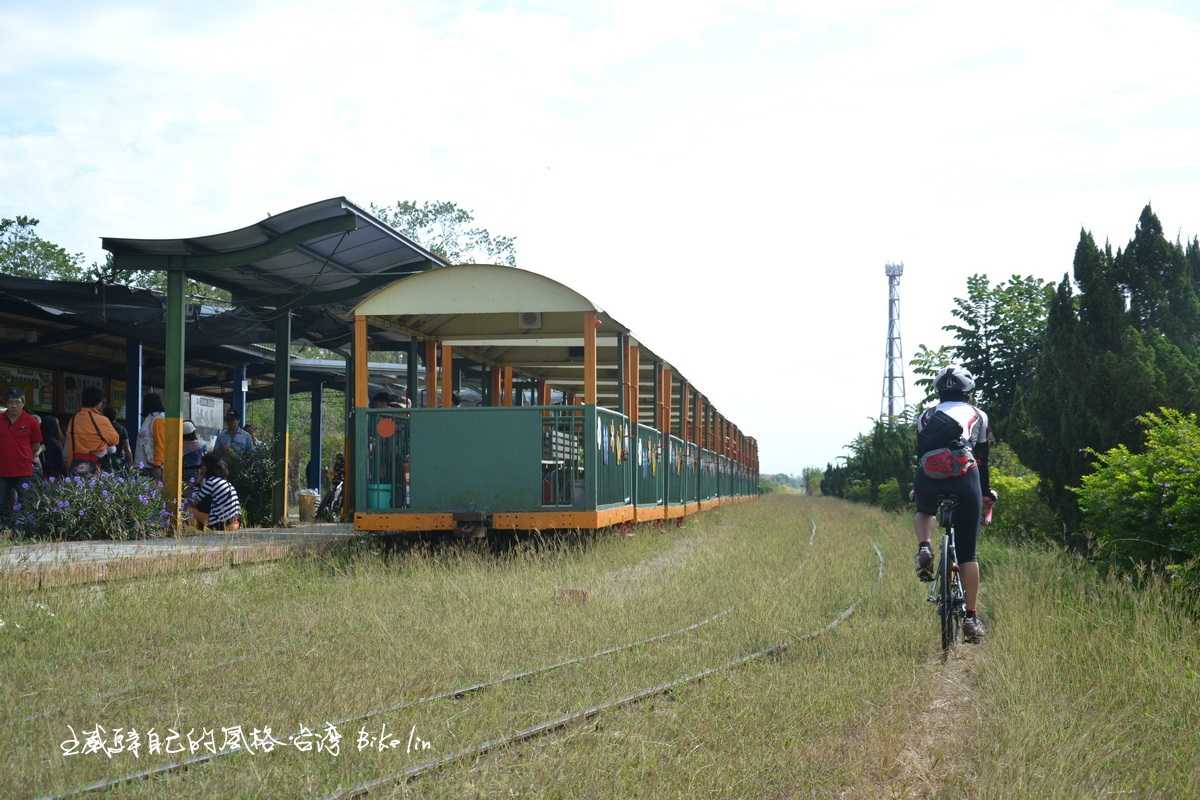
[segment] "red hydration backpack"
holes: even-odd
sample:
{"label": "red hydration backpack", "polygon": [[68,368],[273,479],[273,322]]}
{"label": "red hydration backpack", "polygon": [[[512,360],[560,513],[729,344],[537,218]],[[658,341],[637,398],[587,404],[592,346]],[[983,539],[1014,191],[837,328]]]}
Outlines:
{"label": "red hydration backpack", "polygon": [[923,454],[919,460],[920,467],[926,476],[935,479],[946,479],[959,477],[966,474],[977,465],[973,455],[969,448],[959,448],[943,447]]}
{"label": "red hydration backpack", "polygon": [[926,476],[935,479],[946,479],[959,477],[966,474],[976,466],[974,456],[964,437],[961,425],[947,414],[939,410],[925,418],[925,423],[917,435],[920,468]]}

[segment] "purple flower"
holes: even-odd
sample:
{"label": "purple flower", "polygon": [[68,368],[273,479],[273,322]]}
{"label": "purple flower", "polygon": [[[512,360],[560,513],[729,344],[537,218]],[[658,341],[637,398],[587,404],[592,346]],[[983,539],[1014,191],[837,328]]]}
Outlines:
{"label": "purple flower", "polygon": [[78,516],[81,518],[85,516],[85,511],[81,508],[78,512]]}
{"label": "purple flower", "polygon": [[57,508],[61,510],[69,507],[69,502],[66,500],[60,500],[57,505]]}
{"label": "purple flower", "polygon": [[111,497],[111,493],[107,490],[102,490],[101,495],[102,499],[108,499]]}
{"label": "purple flower", "polygon": [[20,486],[22,490],[27,490],[31,488],[31,487],[30,483],[26,482],[22,482]]}
{"label": "purple flower", "polygon": [[148,503],[149,499],[149,497],[145,495],[139,495],[138,499],[140,503],[144,504]]}
{"label": "purple flower", "polygon": [[52,484],[56,482],[56,478],[55,476],[51,476],[48,478],[48,482]]}

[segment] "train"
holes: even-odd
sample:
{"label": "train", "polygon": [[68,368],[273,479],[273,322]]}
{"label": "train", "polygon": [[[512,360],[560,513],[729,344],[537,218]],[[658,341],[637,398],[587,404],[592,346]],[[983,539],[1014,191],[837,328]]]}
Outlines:
{"label": "train", "polygon": [[[356,531],[397,533],[450,532],[471,536],[504,531],[601,528],[686,517],[724,504],[751,501],[758,495],[758,442],[725,416],[667,360],[580,293],[545,275],[511,266],[470,264],[437,268],[399,279],[365,296],[353,310],[350,434],[347,438],[345,512]],[[418,408],[374,407],[368,394],[367,365],[373,332],[405,335],[423,343],[425,382]],[[477,364],[484,403],[473,407],[457,403],[453,385],[456,364]]]}

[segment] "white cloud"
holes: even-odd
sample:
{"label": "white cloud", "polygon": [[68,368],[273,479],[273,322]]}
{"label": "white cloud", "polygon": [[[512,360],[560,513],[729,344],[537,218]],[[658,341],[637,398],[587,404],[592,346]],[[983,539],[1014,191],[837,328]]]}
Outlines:
{"label": "white cloud", "polygon": [[886,302],[883,262],[904,259],[903,328],[906,353],[941,341],[950,303],[970,272],[1030,272],[1052,279],[1067,270],[1080,225],[1123,244],[1144,201],[1153,200],[1168,230],[1200,230],[1200,178],[1194,165],[1200,25],[1162,11],[1114,4],[1022,2],[987,8],[965,4],[622,3],[587,13],[523,9],[429,12],[392,3],[272,7],[181,20],[143,6],[63,17],[39,10],[0,10],[0,152],[0,214],[31,213],[43,218],[46,235],[98,258],[100,235],[179,236],[226,230],[317,198],[344,193],[359,202],[448,197],[472,208],[493,231],[518,234],[522,264],[558,276],[592,296],[670,358],[747,432],[761,436],[764,468],[791,470],[830,459],[879,409]]}

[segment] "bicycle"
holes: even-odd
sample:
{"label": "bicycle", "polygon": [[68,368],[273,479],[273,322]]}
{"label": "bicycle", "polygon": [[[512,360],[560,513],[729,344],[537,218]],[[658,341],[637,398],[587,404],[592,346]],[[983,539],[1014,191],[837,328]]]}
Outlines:
{"label": "bicycle", "polygon": [[943,533],[935,576],[929,592],[928,601],[936,605],[940,621],[942,650],[945,655],[958,642],[963,621],[966,616],[965,596],[957,561],[953,521],[953,514],[957,506],[957,498],[950,496],[939,496],[938,521]]}

